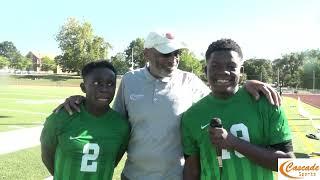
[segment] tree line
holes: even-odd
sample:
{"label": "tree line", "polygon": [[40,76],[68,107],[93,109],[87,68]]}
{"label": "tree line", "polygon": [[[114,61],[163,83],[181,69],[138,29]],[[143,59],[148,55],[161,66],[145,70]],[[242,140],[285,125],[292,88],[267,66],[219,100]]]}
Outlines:
{"label": "tree line", "polygon": [[293,87],[295,88],[320,89],[320,49],[313,49],[311,50],[307,50],[300,52],[293,52],[288,54],[282,55],[282,57],[272,61],[267,59],[249,59],[244,62],[244,71],[247,79],[255,79],[274,84],[278,86]]}
{"label": "tree line", "polygon": [[[255,79],[274,84],[278,86],[287,86],[313,89],[312,88],[320,89],[320,49],[314,49],[312,50],[306,50],[302,52],[294,52],[284,55],[280,58],[275,60],[254,58],[255,59],[248,59],[244,62],[242,79]],[[42,58],[42,63],[41,70],[47,71],[56,69],[57,64],[61,67],[63,72],[75,72],[80,73],[81,68],[87,63],[101,59],[107,59],[112,45],[102,37],[95,35],[92,25],[88,22],[81,22],[73,18],[69,18],[66,23],[62,25],[55,38],[62,53],[58,55],[53,59],[46,57]],[[119,74],[124,74],[130,70],[145,66],[146,61],[143,54],[144,38],[135,38],[127,47],[123,52],[119,52],[109,59],[115,67]],[[0,68],[7,66],[15,69],[28,70],[32,68],[31,58],[22,56],[12,42],[8,41],[0,42]],[[191,72],[197,75],[202,79],[205,80],[204,68],[206,60],[197,58],[190,50],[183,50],[180,58],[179,69]]]}

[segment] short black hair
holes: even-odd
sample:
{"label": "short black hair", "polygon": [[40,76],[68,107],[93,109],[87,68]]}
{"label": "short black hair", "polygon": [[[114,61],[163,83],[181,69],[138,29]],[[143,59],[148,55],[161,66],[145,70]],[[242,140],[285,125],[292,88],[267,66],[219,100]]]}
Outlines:
{"label": "short black hair", "polygon": [[206,59],[207,60],[208,60],[211,54],[216,51],[229,50],[231,50],[237,52],[241,58],[242,60],[243,56],[242,51],[240,47],[236,42],[231,39],[220,39],[210,44],[207,50],[205,55]]}
{"label": "short black hair", "polygon": [[81,73],[82,77],[84,78],[89,74],[95,69],[102,68],[107,68],[114,72],[115,75],[117,75],[116,71],[114,67],[111,63],[106,60],[98,60],[100,61],[95,61],[88,63],[82,68]]}

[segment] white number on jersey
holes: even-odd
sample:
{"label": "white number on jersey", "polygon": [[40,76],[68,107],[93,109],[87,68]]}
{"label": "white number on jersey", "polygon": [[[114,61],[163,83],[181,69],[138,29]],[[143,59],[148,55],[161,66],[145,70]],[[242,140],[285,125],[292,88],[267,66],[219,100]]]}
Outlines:
{"label": "white number on jersey", "polygon": [[[249,134],[248,129],[245,125],[241,123],[242,124],[235,124],[231,126],[230,131],[234,136],[236,136],[241,139],[246,141],[250,142]],[[222,149],[222,159],[228,159],[232,158],[230,156],[230,152],[227,151],[227,149]],[[240,158],[244,157],[243,155],[236,151],[235,150],[235,155],[239,157]],[[241,131],[242,135],[243,136],[239,137],[237,135],[237,131]]]}
{"label": "white number on jersey", "polygon": [[[98,158],[99,152],[99,145],[95,143],[88,143],[84,145],[83,149],[83,153],[81,165],[80,171],[87,172],[96,172],[97,168],[97,162],[94,161]],[[92,150],[91,153],[93,150],[93,153],[89,154],[90,150]],[[87,162],[91,161],[90,164]]]}

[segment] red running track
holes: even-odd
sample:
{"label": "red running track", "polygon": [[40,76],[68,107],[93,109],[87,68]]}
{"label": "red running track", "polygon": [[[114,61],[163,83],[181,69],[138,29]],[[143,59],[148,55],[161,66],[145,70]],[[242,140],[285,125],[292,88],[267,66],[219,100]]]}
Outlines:
{"label": "red running track", "polygon": [[320,108],[320,94],[310,94],[306,95],[292,94],[283,94],[283,96],[291,97],[297,99],[298,99],[299,96],[300,98],[300,100],[305,103],[315,107],[318,108]]}

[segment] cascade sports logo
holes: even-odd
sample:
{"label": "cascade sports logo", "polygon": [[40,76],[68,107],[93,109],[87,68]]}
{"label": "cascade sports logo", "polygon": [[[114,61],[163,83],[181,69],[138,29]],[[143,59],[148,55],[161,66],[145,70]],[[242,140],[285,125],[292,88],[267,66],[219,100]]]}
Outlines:
{"label": "cascade sports logo", "polygon": [[278,179],[280,180],[295,179],[315,179],[319,180],[320,178],[320,158],[308,159],[303,158],[299,159],[287,159],[283,158],[285,159],[279,159],[278,162]]}

